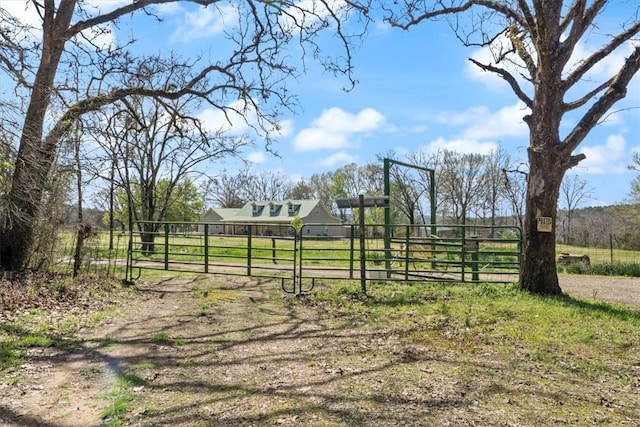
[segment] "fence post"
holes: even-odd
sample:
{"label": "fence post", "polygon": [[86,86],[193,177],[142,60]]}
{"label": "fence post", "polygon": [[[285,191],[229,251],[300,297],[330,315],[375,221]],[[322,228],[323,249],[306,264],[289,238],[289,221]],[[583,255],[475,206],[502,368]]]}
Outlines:
{"label": "fence post", "polygon": [[209,235],[209,224],[204,224],[204,272],[207,273],[209,272],[209,239],[208,241]]}
{"label": "fence post", "polygon": [[[479,282],[479,242],[477,236],[470,236],[467,240],[463,240],[463,259],[466,258],[466,254],[471,254],[471,278],[472,282]],[[466,260],[463,261],[463,265],[466,264]]]}
{"label": "fence post", "polygon": [[250,277],[251,275],[251,266],[252,244],[252,226],[250,223],[247,227],[247,237],[248,235],[247,244],[247,273]]}
{"label": "fence post", "polygon": [[271,238],[272,256],[272,260],[273,264],[277,264],[277,257],[276,244],[276,240],[275,238]]}
{"label": "fence post", "polygon": [[354,273],[353,275],[354,265],[354,254],[355,246],[354,248],[355,236],[355,228],[353,224],[351,224],[350,227],[350,245],[349,266],[349,278],[353,280]]}
{"label": "fence post", "polygon": [[167,270],[169,269],[169,224],[165,222],[164,227],[164,269]]}
{"label": "fence post", "polygon": [[[295,234],[295,238],[298,243],[296,247],[296,253],[298,253],[298,265],[299,267],[297,280],[299,286],[300,294],[302,293],[303,263],[303,236],[302,229],[298,232],[296,229]],[[296,278],[294,272],[294,287],[293,285],[294,295],[296,292]]]}
{"label": "fence post", "polygon": [[610,256],[610,261],[612,265],[614,262],[613,240],[613,236],[611,232],[610,235]]}
{"label": "fence post", "polygon": [[472,260],[472,281],[474,282],[478,282],[479,280],[479,242],[477,241],[477,237],[472,237],[472,239],[476,239],[475,244],[475,246],[473,247],[471,256]]}
{"label": "fence post", "polygon": [[364,195],[360,193],[359,198],[359,229],[360,237],[360,263],[361,285],[362,294],[366,294],[366,252],[365,235],[364,204]]}

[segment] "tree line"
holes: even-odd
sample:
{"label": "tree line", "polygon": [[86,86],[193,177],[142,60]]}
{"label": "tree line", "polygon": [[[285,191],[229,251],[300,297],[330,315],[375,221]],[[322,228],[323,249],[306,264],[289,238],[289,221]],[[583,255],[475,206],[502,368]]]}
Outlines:
{"label": "tree line", "polygon": [[[211,207],[239,207],[252,200],[321,199],[334,215],[346,219],[345,212],[339,210],[334,202],[335,198],[356,198],[360,194],[371,196],[383,195],[384,190],[383,161],[385,157],[400,160],[414,166],[435,170],[435,200],[438,217],[434,221],[451,224],[465,224],[470,220],[494,225],[507,219],[514,225],[521,226],[527,173],[520,162],[514,162],[504,150],[499,147],[487,154],[463,153],[447,150],[440,150],[434,153],[420,152],[409,154],[400,159],[393,153],[379,154],[376,162],[360,165],[353,163],[342,166],[333,171],[313,174],[294,182],[281,172],[268,171],[257,173],[248,168],[233,174],[225,174],[206,180],[201,188],[203,197]],[[431,178],[426,172],[394,165],[389,170],[392,222],[403,224],[430,224]],[[382,214],[374,210],[369,213],[371,222],[383,222]]]}

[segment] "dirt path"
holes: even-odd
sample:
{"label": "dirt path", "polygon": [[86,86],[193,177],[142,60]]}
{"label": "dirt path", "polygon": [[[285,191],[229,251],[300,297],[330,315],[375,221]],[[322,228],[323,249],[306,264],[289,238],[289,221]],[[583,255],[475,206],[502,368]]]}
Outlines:
{"label": "dirt path", "polygon": [[570,275],[560,275],[559,279],[561,287],[565,293],[574,296],[623,304],[640,306],[640,278],[622,277],[590,276]]}
{"label": "dirt path", "polygon": [[[279,283],[235,277],[231,279],[184,275],[156,284],[139,283],[137,296],[120,310],[119,314],[97,328],[79,331],[77,345],[70,351],[51,349],[34,352],[31,360],[16,373],[20,384],[1,390],[0,425],[66,427],[103,425],[102,415],[106,409],[118,417],[119,402],[126,411],[126,418],[120,418],[124,425],[146,426],[357,425],[416,425],[416,414],[423,413],[425,422],[446,409],[452,425],[470,425],[467,413],[472,409],[476,420],[491,420],[491,413],[484,414],[458,389],[464,380],[438,381],[438,365],[455,377],[458,368],[446,355],[431,355],[429,360],[420,360],[411,348],[406,348],[394,334],[372,328],[366,317],[357,323],[339,313],[325,313],[322,308],[287,297],[283,305]],[[611,279],[562,275],[562,286],[569,294],[590,298],[640,304],[640,279]]]}
{"label": "dirt path", "polygon": [[[204,425],[219,425],[206,421],[214,414],[227,425],[245,425],[244,415],[257,419],[279,399],[269,391],[289,382],[287,371],[296,369],[291,364],[305,368],[308,362],[297,358],[296,353],[302,345],[307,351],[316,331],[324,331],[317,337],[321,342],[331,337],[331,329],[316,317],[297,318],[292,312],[278,310],[268,301],[275,296],[281,299],[282,293],[277,282],[263,282],[235,277],[216,287],[210,287],[211,278],[186,275],[155,285],[139,284],[139,296],[122,309],[121,315],[95,329],[82,331],[78,335],[80,345],[71,352],[47,350],[32,354],[33,360],[20,368],[20,384],[5,391],[0,408],[0,426],[97,426],[102,424],[101,414],[115,405],[122,392],[121,381],[128,381],[127,392],[133,394],[140,406],[129,412],[129,425],[186,425],[198,419]],[[264,393],[258,407],[248,410],[240,398]],[[207,392],[211,389],[227,389],[228,398],[210,402]],[[146,394],[153,395],[153,405],[145,405]],[[316,367],[320,372],[329,367]]]}

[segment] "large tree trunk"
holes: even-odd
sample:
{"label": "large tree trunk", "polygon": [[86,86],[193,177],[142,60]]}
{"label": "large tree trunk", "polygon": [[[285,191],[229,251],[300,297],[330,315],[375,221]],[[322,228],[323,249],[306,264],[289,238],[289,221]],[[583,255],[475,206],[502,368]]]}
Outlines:
{"label": "large tree trunk", "polygon": [[30,102],[26,113],[10,191],[7,196],[6,212],[2,212],[3,221],[0,225],[0,269],[11,270],[21,269],[25,265],[32,242],[44,191],[52,165],[55,160],[57,148],[56,141],[43,142],[44,122],[54,84],[55,77],[66,40],[65,33],[71,20],[75,6],[75,0],[62,0],[56,12],[53,1],[44,3],[42,54],[38,70],[34,80]]}
{"label": "large tree trunk", "polygon": [[[558,161],[558,157],[553,151],[545,153],[529,149],[530,170],[527,189],[523,236],[522,260],[521,264],[519,285],[520,289],[539,294],[562,294],[556,269],[556,253],[555,249],[557,205],[561,183],[566,169]],[[551,231],[543,231],[545,219],[550,217]]]}

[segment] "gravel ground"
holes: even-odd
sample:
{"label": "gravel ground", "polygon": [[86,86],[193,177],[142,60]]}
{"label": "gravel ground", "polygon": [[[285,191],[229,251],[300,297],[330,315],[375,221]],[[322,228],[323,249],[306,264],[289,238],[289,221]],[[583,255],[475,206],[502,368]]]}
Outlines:
{"label": "gravel ground", "polygon": [[595,276],[568,275],[564,274],[559,276],[560,285],[564,292],[573,296],[589,298],[617,303],[621,303],[631,305],[640,305],[640,278],[622,277]]}

